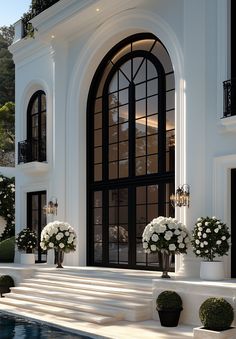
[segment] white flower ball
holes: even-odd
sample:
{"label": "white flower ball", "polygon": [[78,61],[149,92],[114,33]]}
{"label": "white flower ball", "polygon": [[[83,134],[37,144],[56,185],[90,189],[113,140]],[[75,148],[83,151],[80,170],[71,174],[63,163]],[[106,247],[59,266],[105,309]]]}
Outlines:
{"label": "white flower ball", "polygon": [[60,248],[64,248],[66,246],[62,243],[60,243],[59,246]]}

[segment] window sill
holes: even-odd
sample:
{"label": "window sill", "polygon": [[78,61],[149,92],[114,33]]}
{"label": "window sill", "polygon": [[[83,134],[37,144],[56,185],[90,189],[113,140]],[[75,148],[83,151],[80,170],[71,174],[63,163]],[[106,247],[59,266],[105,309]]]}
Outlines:
{"label": "window sill", "polygon": [[220,127],[222,131],[227,132],[236,132],[236,115],[228,117],[224,118],[221,118],[219,123],[219,127]]}
{"label": "window sill", "polygon": [[34,162],[24,163],[18,164],[17,167],[20,170],[24,173],[30,175],[35,175],[42,174],[48,172],[49,168],[49,167],[48,163],[44,162],[32,161]]}

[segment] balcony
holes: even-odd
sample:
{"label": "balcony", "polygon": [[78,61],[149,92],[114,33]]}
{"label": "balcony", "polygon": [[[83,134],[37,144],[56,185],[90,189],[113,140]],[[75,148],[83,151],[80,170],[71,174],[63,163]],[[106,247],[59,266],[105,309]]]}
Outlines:
{"label": "balcony", "polygon": [[18,168],[26,174],[33,175],[38,175],[38,174],[47,172],[49,168],[47,163],[46,162],[46,144],[45,140],[40,140],[35,139],[31,140],[25,140],[18,143]]}
{"label": "balcony", "polygon": [[230,117],[236,115],[236,78],[233,78],[229,80],[223,82],[224,100],[223,114],[223,118]]}
{"label": "balcony", "polygon": [[27,163],[35,161],[42,162],[46,161],[46,144],[45,140],[31,139],[33,140],[25,140],[18,143],[18,164]]}
{"label": "balcony", "polygon": [[231,79],[223,82],[223,115],[218,124],[220,128],[221,132],[236,132],[236,77]]}

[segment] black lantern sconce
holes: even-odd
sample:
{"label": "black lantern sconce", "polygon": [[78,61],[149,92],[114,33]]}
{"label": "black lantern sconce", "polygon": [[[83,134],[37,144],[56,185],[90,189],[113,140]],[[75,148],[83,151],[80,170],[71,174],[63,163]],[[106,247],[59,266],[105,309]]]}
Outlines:
{"label": "black lantern sconce", "polygon": [[171,203],[173,207],[177,206],[180,207],[185,206],[189,207],[190,201],[190,186],[187,184],[183,184],[182,186],[178,186],[177,190],[176,188],[176,193],[171,195],[170,198]]}
{"label": "black lantern sconce", "polygon": [[43,210],[45,214],[50,214],[57,215],[58,202],[56,198],[52,198],[48,203],[48,204],[43,207]]}

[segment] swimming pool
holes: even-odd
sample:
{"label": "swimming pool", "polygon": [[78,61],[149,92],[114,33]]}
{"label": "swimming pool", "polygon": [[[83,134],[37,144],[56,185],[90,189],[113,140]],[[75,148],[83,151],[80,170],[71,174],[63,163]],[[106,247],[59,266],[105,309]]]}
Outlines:
{"label": "swimming pool", "polygon": [[89,337],[71,333],[63,330],[58,329],[54,327],[25,318],[7,314],[0,312],[0,338],[3,339],[62,339],[75,339],[73,338],[82,339],[92,339]]}

